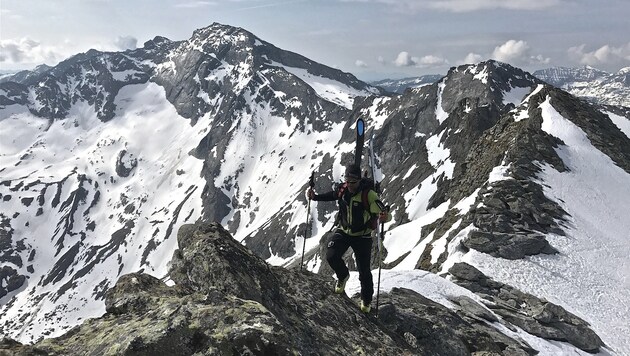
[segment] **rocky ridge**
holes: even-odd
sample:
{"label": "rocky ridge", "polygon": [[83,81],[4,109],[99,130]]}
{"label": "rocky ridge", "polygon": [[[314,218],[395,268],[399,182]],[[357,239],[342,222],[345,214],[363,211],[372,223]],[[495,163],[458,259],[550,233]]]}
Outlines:
{"label": "rocky ridge", "polygon": [[183,225],[178,234],[179,249],[175,252],[170,268],[170,286],[152,276],[138,272],[122,276],[115,286],[106,293],[106,315],[89,320],[60,337],[43,340],[33,345],[23,345],[5,338],[0,343],[0,354],[23,355],[49,355],[64,354],[109,355],[127,354],[140,355],[237,355],[328,355],[332,354],[399,355],[534,355],[538,353],[524,342],[501,333],[496,325],[504,325],[514,330],[515,325],[539,336],[571,343],[590,352],[597,351],[602,344],[583,321],[559,307],[536,299],[488,279],[469,265],[455,265],[450,272],[470,289],[495,299],[487,303],[488,308],[471,299],[453,296],[454,311],[407,289],[395,289],[384,295],[378,316],[361,314],[353,299],[331,293],[333,281],[315,274],[270,266],[239,243],[219,224]]}
{"label": "rocky ridge", "polygon": [[[411,203],[408,197],[410,187],[434,184],[436,191],[427,203],[427,209],[441,207],[446,210],[442,217],[422,228],[421,238],[434,235],[415,267],[438,272],[448,257],[446,253],[435,262],[431,263],[434,242],[445,236],[449,242],[468,226],[475,226],[475,230],[463,242],[463,248],[473,248],[497,257],[517,259],[542,253],[551,254],[555,251],[543,237],[547,232],[562,233],[561,223],[566,213],[559,205],[545,197],[539,184],[532,181],[539,169],[535,162],[548,162],[562,172],[565,167],[553,148],[561,143],[540,130],[542,119],[534,108],[549,95],[561,95],[557,89],[546,87],[533,76],[505,64],[490,61],[476,67],[462,66],[454,69],[441,81],[433,85],[409,91],[397,98],[368,98],[360,102],[352,118],[368,117],[368,128],[382,121],[375,144],[379,148],[380,168],[385,175],[383,199],[394,206],[396,224],[403,224],[413,220],[405,208]],[[537,93],[529,96],[526,101],[509,102],[504,98],[522,87],[524,96],[538,87]],[[446,159],[437,160],[430,157],[435,142],[449,152]],[[489,182],[488,178],[497,166],[505,166],[504,178]],[[462,213],[457,204],[467,198],[474,199],[470,211]],[[405,255],[387,266],[392,268],[404,259]],[[529,116],[528,120],[514,120],[519,115]],[[443,110],[442,119],[436,119],[437,113]],[[626,143],[622,134],[618,144]]]}

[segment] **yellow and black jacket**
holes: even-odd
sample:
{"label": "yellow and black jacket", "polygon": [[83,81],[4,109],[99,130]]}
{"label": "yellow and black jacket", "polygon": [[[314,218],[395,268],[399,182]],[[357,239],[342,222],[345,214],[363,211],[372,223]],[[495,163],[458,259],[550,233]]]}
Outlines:
{"label": "yellow and black jacket", "polygon": [[[318,201],[337,201],[339,207],[339,211],[337,217],[337,223],[341,231],[347,235],[352,236],[369,236],[378,223],[378,216],[380,212],[386,210],[383,204],[379,199],[378,194],[373,190],[367,180],[362,180],[356,192],[352,194],[345,183],[338,186],[336,190],[319,195],[315,195],[313,200]],[[391,220],[391,216],[389,213],[387,221]]]}

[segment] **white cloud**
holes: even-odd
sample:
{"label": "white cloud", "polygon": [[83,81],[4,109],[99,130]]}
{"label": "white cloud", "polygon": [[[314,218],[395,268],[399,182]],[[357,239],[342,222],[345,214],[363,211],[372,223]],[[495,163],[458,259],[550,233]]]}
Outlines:
{"label": "white cloud", "polygon": [[531,49],[527,42],[520,40],[510,40],[505,43],[495,48],[491,56],[491,58],[504,62],[516,65],[521,64],[545,64],[550,62],[550,59],[539,54],[537,55],[530,55]]}
{"label": "white cloud", "polygon": [[492,58],[504,62],[514,62],[521,59],[526,56],[530,49],[529,45],[524,41],[509,40],[505,43],[495,48],[494,52],[492,54]]}
{"label": "white cloud", "polygon": [[586,65],[613,64],[624,64],[630,61],[630,42],[619,47],[615,47],[607,44],[594,51],[588,52],[585,51],[586,44],[569,48],[568,51],[569,57],[573,60]]}
{"label": "white cloud", "polygon": [[361,60],[356,60],[355,65],[355,66],[364,68],[369,66],[367,64],[367,63]]}
{"label": "white cloud", "polygon": [[463,60],[457,62],[458,65],[469,64],[475,64],[480,62],[484,60],[484,56],[474,53],[470,52]]}
{"label": "white cloud", "polygon": [[384,58],[385,57],[380,56],[377,58],[377,62],[384,65],[385,63],[386,65],[386,62]]}
{"label": "white cloud", "polygon": [[114,45],[120,49],[121,50],[136,49],[138,40],[134,37],[130,36],[118,36],[114,41]]}
{"label": "white cloud", "polygon": [[414,66],[420,68],[430,68],[437,67],[450,63],[447,59],[437,56],[433,55],[426,55],[420,58],[412,56],[406,51],[401,51],[398,55],[394,62],[395,65],[401,67],[410,67]]}
{"label": "white cloud", "polygon": [[0,62],[13,63],[11,64],[22,63],[55,63],[65,56],[59,51],[52,47],[48,47],[42,46],[39,42],[27,37],[19,39],[0,40]]}
{"label": "white cloud", "polygon": [[418,63],[418,59],[417,57],[413,57],[408,53],[409,52],[403,51],[398,54],[398,55],[394,62],[395,65],[401,67],[410,66],[414,66]]}
{"label": "white cloud", "polygon": [[449,63],[448,60],[444,59],[444,58],[432,55],[428,55],[421,57],[417,62],[417,66],[422,68],[437,67]]}

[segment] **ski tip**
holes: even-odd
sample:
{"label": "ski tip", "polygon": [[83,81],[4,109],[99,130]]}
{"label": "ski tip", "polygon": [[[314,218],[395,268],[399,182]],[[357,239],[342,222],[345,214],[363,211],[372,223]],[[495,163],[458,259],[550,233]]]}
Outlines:
{"label": "ski tip", "polygon": [[358,118],[360,119],[357,119],[356,124],[357,134],[361,136],[364,134],[365,130],[365,124],[363,119],[362,118]]}

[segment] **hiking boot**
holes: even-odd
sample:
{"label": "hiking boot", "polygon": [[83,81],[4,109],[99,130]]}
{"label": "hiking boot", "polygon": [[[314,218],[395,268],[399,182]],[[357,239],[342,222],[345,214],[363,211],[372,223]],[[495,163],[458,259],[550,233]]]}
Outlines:
{"label": "hiking boot", "polygon": [[369,313],[371,311],[371,307],[370,302],[366,302],[362,300],[360,304],[360,308],[363,313]]}
{"label": "hiking boot", "polygon": [[334,292],[337,294],[341,294],[344,293],[346,283],[348,280],[350,276],[349,274],[348,276],[347,276],[341,280],[338,280],[335,286]]}

